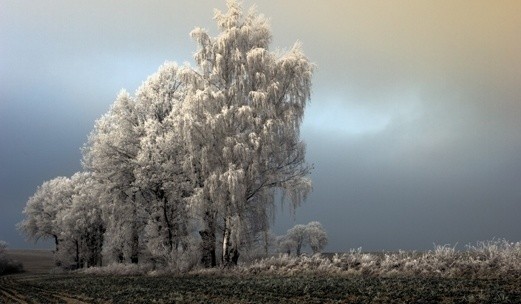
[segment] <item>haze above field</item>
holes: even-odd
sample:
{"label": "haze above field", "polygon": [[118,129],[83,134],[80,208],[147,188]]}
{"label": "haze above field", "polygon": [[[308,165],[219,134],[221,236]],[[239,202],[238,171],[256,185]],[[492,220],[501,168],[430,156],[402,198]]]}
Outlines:
{"label": "haze above field", "polygon": [[[521,3],[517,1],[418,2],[342,1],[255,1],[258,10],[270,18],[274,37],[272,48],[290,48],[296,40],[301,40],[305,52],[318,66],[314,79],[312,100],[305,117],[301,135],[308,144],[308,161],[315,164],[313,193],[293,217],[286,207],[277,217],[274,231],[280,234],[295,224],[319,220],[330,234],[329,252],[362,246],[364,250],[431,249],[433,243],[465,243],[501,237],[516,241],[521,239],[519,219],[521,212],[521,71]],[[59,176],[69,176],[80,169],[81,147],[97,118],[106,112],[121,88],[133,91],[166,60],[190,63],[196,46],[187,34],[197,25],[217,33],[212,19],[214,6],[224,10],[224,1],[161,2],[91,1],[87,4],[44,0],[40,1],[1,1],[0,28],[0,239],[9,242],[11,248],[26,248],[34,246],[25,242],[15,229],[26,201],[43,181]],[[254,1],[245,1],[248,8]]]}

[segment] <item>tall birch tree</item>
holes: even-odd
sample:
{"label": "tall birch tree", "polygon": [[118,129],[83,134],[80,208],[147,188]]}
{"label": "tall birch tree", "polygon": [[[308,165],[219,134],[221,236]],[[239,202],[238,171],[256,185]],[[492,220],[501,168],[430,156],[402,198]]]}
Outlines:
{"label": "tall birch tree", "polygon": [[[276,189],[280,189],[290,200],[293,207],[297,207],[312,186],[308,176],[310,168],[305,161],[305,146],[298,134],[306,105],[309,99],[313,66],[303,53],[300,44],[296,43],[287,53],[271,53],[268,48],[272,38],[267,20],[252,9],[245,15],[238,1],[228,1],[228,12],[216,11],[215,17],[220,33],[212,38],[205,29],[197,28],[190,33],[200,46],[195,54],[196,66],[192,89],[184,106],[186,140],[190,152],[187,156],[193,163],[195,179],[200,182],[194,200],[204,209],[205,234],[214,234],[217,228],[222,235],[222,264],[227,265],[237,264],[240,247],[249,228],[254,226],[247,220],[253,218],[267,220],[268,210],[272,208]],[[215,242],[212,238],[206,239],[202,241]]]}

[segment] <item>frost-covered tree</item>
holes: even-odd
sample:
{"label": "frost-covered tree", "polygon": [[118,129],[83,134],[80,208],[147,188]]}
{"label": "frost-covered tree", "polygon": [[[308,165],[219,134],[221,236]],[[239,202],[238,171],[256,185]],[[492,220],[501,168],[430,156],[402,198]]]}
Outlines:
{"label": "frost-covered tree", "polygon": [[61,217],[60,212],[71,207],[72,201],[73,188],[70,179],[66,177],[58,177],[43,183],[37,190],[34,195],[29,198],[23,211],[25,219],[18,224],[18,228],[31,240],[36,241],[40,239],[53,239],[55,244],[55,251],[59,253],[61,240],[60,236],[62,231],[61,222]]}
{"label": "frost-covered tree", "polygon": [[7,242],[6,242],[2,240],[0,240],[0,256],[4,254],[6,252],[7,246]]}
{"label": "frost-covered tree", "polygon": [[186,84],[182,79],[184,74],[189,70],[185,67],[179,67],[174,63],[167,62],[138,89],[136,96],[136,106],[139,114],[140,144],[136,159],[137,166],[134,172],[136,179],[134,184],[141,192],[144,202],[144,208],[147,212],[146,235],[146,246],[151,255],[157,258],[167,258],[171,261],[175,261],[178,255],[189,250],[192,217],[186,200],[192,193],[193,187],[189,177],[185,172],[183,164],[186,152],[181,135],[181,117],[179,112],[187,91]]}
{"label": "frost-covered tree", "polygon": [[300,256],[303,248],[308,244],[311,248],[313,254],[321,252],[327,244],[328,240],[327,233],[321,224],[317,221],[312,221],[306,225],[298,224],[288,230],[286,235],[279,237],[278,242],[280,250],[289,254],[294,247],[297,256]]}
{"label": "frost-covered tree", "polygon": [[306,245],[309,239],[307,233],[307,225],[298,224],[288,230],[286,236],[287,240],[294,244],[297,256],[301,255],[302,248]]}
{"label": "frost-covered tree", "polygon": [[42,238],[52,238],[55,242],[55,260],[58,265],[67,266],[71,265],[82,266],[99,265],[101,261],[101,250],[103,243],[104,223],[102,219],[99,201],[101,189],[89,173],[77,173],[70,178],[59,177],[43,183],[28,201],[24,211],[26,217],[17,227],[30,239],[37,241]]}
{"label": "frost-covered tree", "polygon": [[106,226],[106,253],[115,260],[137,263],[139,257],[145,218],[143,209],[140,204],[140,193],[134,185],[136,178],[134,172],[137,166],[136,161],[140,143],[140,133],[138,115],[133,98],[123,90],[118,96],[108,113],[103,116],[97,121],[88,141],[83,150],[83,165],[86,170],[92,172],[93,176],[105,187],[103,202]]}
{"label": "frost-covered tree", "polygon": [[214,250],[216,228],[220,228],[222,236],[222,260],[225,265],[236,264],[243,238],[252,226],[247,219],[268,217],[266,210],[272,207],[277,188],[290,198],[293,206],[297,206],[312,187],[308,175],[310,168],[305,162],[305,147],[298,134],[305,107],[309,98],[313,66],[302,52],[298,43],[289,51],[282,54],[270,52],[271,32],[266,19],[252,10],[245,15],[237,1],[228,1],[227,13],[216,11],[215,18],[221,33],[213,38],[203,29],[197,28],[190,33],[198,43],[199,48],[195,55],[197,66],[192,82],[192,87],[183,106],[183,114],[185,121],[184,136],[190,152],[186,156],[191,161],[192,175],[197,187],[192,201],[200,207],[204,216],[204,228],[201,232],[204,250]]}
{"label": "frost-covered tree", "polygon": [[291,250],[292,252],[293,248],[296,248],[296,242],[287,235],[282,235],[284,236],[278,236],[277,239],[277,245],[279,249],[279,251],[288,255],[291,255]]}
{"label": "frost-covered tree", "polygon": [[321,252],[328,243],[328,237],[326,232],[323,226],[318,221],[314,221],[306,224],[306,231],[308,238],[308,242],[312,250],[313,254]]}
{"label": "frost-covered tree", "polygon": [[62,252],[62,259],[67,259],[72,260],[76,268],[94,266],[100,266],[102,263],[102,251],[104,238],[105,226],[102,215],[102,210],[100,202],[101,195],[99,194],[104,190],[97,180],[93,178],[91,173],[83,172],[74,174],[71,178],[73,190],[72,199],[72,203],[69,208],[65,209],[60,212],[61,222],[61,239],[67,244],[67,252]]}
{"label": "frost-covered tree", "polygon": [[193,186],[184,165],[186,150],[181,132],[182,117],[180,113],[181,104],[186,95],[188,81],[183,80],[184,74],[193,72],[186,67],[180,67],[171,62],[167,62],[141,85],[133,97],[124,91],[119,95],[111,109],[99,120],[84,149],[84,166],[106,187],[105,220],[107,224],[107,244],[105,251],[119,260],[136,261],[138,256],[146,251],[154,260],[163,259],[175,259],[180,252],[186,252],[193,242],[190,238],[192,219],[187,203],[187,198],[192,195]]}

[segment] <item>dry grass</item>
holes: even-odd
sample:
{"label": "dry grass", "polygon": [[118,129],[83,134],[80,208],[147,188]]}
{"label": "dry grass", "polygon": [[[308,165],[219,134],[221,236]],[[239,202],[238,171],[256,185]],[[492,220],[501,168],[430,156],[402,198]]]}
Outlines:
{"label": "dry grass", "polygon": [[400,251],[396,252],[379,254],[365,253],[360,250],[353,250],[348,253],[339,254],[329,257],[320,255],[293,257],[282,255],[256,261],[250,264],[240,267],[235,271],[239,273],[248,273],[284,275],[315,274],[332,274],[346,276],[359,276],[387,278],[392,277],[405,277],[480,278],[521,277],[521,242],[513,243],[503,240],[494,240],[486,242],[481,242],[473,246],[469,246],[463,251],[458,251],[453,247],[447,246],[437,246],[434,250],[422,253]]}

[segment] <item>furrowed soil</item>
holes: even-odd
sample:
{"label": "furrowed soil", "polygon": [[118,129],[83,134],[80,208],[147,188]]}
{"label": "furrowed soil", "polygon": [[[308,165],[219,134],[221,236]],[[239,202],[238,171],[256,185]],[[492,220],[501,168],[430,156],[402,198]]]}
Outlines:
{"label": "furrowed soil", "polygon": [[410,278],[350,278],[334,276],[301,276],[289,277],[267,276],[248,276],[242,277],[207,275],[189,275],[177,277],[122,277],[100,276],[68,275],[15,275],[0,277],[0,303],[521,303],[521,278],[482,279]]}

